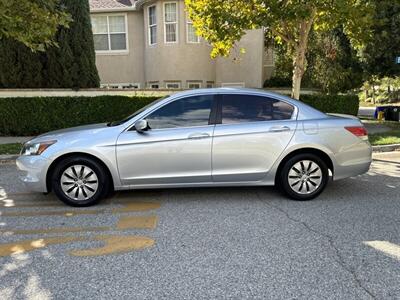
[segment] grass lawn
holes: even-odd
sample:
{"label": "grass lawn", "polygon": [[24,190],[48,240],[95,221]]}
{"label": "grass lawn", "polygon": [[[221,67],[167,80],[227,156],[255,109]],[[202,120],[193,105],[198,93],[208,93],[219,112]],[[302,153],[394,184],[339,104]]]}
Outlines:
{"label": "grass lawn", "polygon": [[373,146],[379,146],[393,144],[400,144],[400,122],[384,121],[378,122],[380,121],[374,120],[363,120],[363,123],[366,123],[373,126],[374,124],[379,125],[383,125],[390,128],[391,130],[387,132],[371,134],[369,134],[369,138],[370,142]]}
{"label": "grass lawn", "polygon": [[14,143],[16,144],[0,144],[0,155],[12,155],[19,154],[21,150],[22,144],[18,143]]}

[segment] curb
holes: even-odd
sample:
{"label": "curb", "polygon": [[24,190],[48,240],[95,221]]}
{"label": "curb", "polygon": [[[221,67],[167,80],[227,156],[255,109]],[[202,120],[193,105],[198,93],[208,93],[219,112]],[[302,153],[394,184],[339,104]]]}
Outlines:
{"label": "curb", "polygon": [[[377,146],[373,146],[372,148],[374,153],[378,153],[391,152],[400,151],[400,144],[391,144],[393,145]],[[15,163],[15,160],[20,156],[18,155],[0,155],[0,165],[2,164],[6,164]]]}
{"label": "curb", "polygon": [[15,163],[15,161],[18,157],[20,155],[0,155],[0,165],[3,164]]}
{"label": "curb", "polygon": [[391,144],[393,145],[377,146],[373,146],[373,152],[379,152],[377,153],[384,152],[389,152],[400,151],[400,144]]}

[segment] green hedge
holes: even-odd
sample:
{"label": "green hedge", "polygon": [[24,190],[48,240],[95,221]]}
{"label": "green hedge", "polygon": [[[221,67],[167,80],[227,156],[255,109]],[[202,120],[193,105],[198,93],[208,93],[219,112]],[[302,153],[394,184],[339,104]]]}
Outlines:
{"label": "green hedge", "polygon": [[357,95],[301,95],[301,101],[321,111],[326,113],[330,113],[347,114],[357,116],[359,108],[359,99]]}
{"label": "green hedge", "polygon": [[[0,136],[26,136],[39,134],[53,130],[77,126],[86,124],[106,122],[122,119],[148,104],[156,100],[158,97],[138,97],[116,96],[100,96],[98,97],[47,97],[25,98],[0,98]],[[310,105],[324,112],[338,113],[357,115],[359,103],[357,96],[349,96],[304,95],[301,100]]]}
{"label": "green hedge", "polygon": [[156,97],[137,97],[115,96],[100,96],[98,97],[47,97],[25,98],[0,98],[0,136],[23,136],[36,135],[53,130],[77,126],[87,124],[114,121],[123,119],[137,110],[157,99]]}

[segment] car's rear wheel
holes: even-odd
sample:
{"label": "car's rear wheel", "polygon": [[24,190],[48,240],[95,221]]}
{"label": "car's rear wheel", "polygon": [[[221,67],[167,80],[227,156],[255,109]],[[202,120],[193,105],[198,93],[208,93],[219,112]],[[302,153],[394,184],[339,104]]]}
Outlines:
{"label": "car's rear wheel", "polygon": [[298,154],[288,160],[284,164],[280,174],[280,186],[284,193],[294,200],[299,200],[303,201],[310,200],[318,196],[325,188],[328,182],[329,176],[329,171],[324,161],[314,154]]}
{"label": "car's rear wheel", "polygon": [[109,179],[103,167],[96,161],[90,158],[84,157],[69,157],[58,163],[54,170],[52,177],[52,186],[53,190],[59,199],[70,206],[81,207],[91,206],[98,203],[109,191]]}

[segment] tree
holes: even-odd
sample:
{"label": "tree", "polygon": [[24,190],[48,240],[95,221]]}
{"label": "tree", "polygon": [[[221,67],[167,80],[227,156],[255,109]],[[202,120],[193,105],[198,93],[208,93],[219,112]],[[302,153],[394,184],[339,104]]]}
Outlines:
{"label": "tree", "polygon": [[16,1],[4,0],[0,0],[0,39],[7,38],[19,41],[29,48],[43,51],[48,46],[55,45],[54,36],[60,26],[67,27],[70,20],[69,14],[65,13],[62,7],[57,7],[58,0],[20,0]]}
{"label": "tree", "polygon": [[363,60],[366,73],[370,76],[377,76],[381,78],[386,76],[391,77],[400,75],[400,64],[395,64],[396,57],[400,55],[400,2],[391,0],[374,0],[378,9],[376,9],[373,16],[372,37],[370,41],[366,43],[361,55]]}
{"label": "tree", "polygon": [[63,88],[81,88],[98,87],[100,83],[99,77],[95,63],[95,54],[93,36],[91,26],[89,6],[88,1],[76,0],[60,0],[65,7],[66,11],[72,16],[73,20],[68,28],[62,28],[57,32],[56,39],[58,46],[49,48],[45,53],[44,68],[46,72],[47,83],[48,87]]}
{"label": "tree", "polygon": [[89,5],[87,0],[61,0],[61,4],[64,8],[65,12],[72,16],[72,20],[68,28],[62,27],[56,32],[54,43],[58,44],[49,46],[43,51],[38,51],[34,52],[22,43],[10,38],[6,38],[0,39],[0,87],[7,88],[75,88],[73,89],[98,87],[100,82],[95,62],[95,55],[93,37],[90,20]]}
{"label": "tree", "polygon": [[219,55],[227,56],[236,43],[245,34],[246,30],[266,27],[272,37],[279,43],[286,43],[291,50],[293,64],[292,97],[299,99],[301,83],[306,67],[306,56],[311,29],[318,31],[327,31],[341,24],[355,47],[359,46],[368,36],[368,27],[370,20],[372,6],[368,0],[298,0],[294,1],[282,0],[185,0],[189,14],[199,34],[214,46],[211,54],[214,58]]}
{"label": "tree", "polygon": [[311,34],[309,52],[307,55],[308,67],[304,76],[306,81],[314,87],[318,88],[327,93],[331,93],[346,92],[353,89],[361,87],[363,80],[363,68],[355,50],[351,46],[350,42],[340,26],[331,31],[327,32],[314,32]]}

